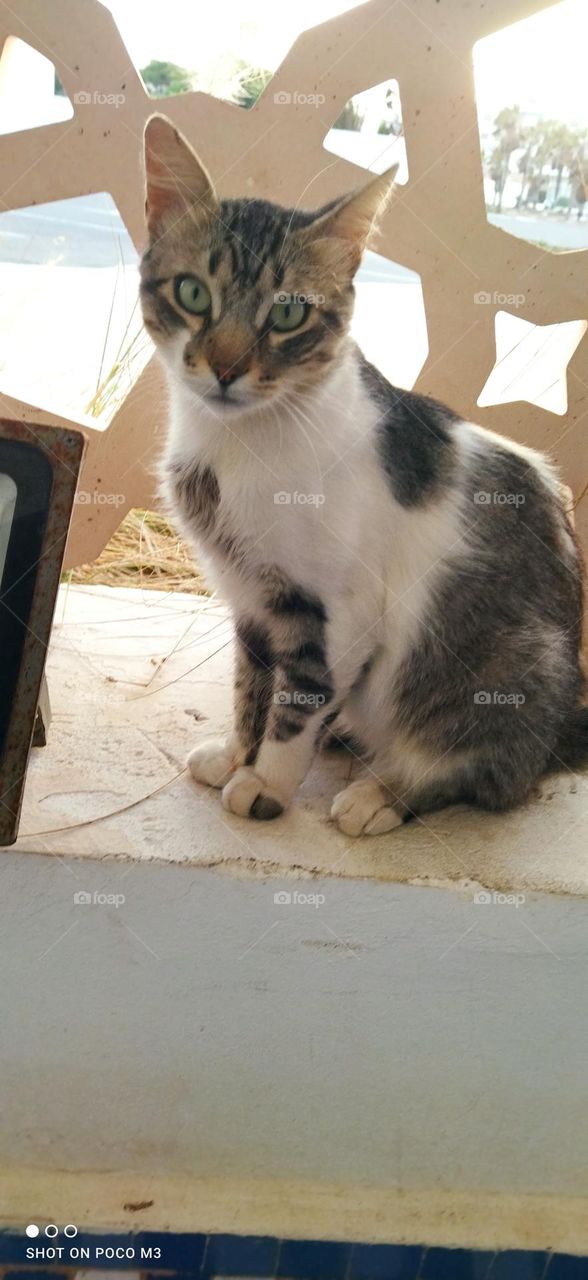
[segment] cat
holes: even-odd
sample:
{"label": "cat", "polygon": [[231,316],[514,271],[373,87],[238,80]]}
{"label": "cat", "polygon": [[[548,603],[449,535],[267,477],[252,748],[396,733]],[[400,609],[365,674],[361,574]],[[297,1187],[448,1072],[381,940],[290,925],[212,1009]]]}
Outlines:
{"label": "cat", "polygon": [[582,563],[556,472],[542,455],[474,425],[430,398],[395,388],[367,361],[349,335],[356,272],[364,249],[393,188],[393,173],[372,178],[362,189],[313,211],[282,208],[258,198],[218,199],[204,165],[168,119],[154,115],[145,129],[148,245],[140,266],[143,319],[168,371],[171,411],[163,469],[166,499],[180,529],[204,559],[235,617],[236,649],[234,728],[228,739],[202,743],[188,759],[195,780],[222,789],[222,803],[232,814],[272,820],[288,807],[325,732],[357,739],[365,762],[363,776],[336,795],[330,813],[347,836],[387,833],[409,817],[462,801],[491,810],[505,810],[527,800],[547,771],[579,765],[588,755],[588,720],[581,663]]}

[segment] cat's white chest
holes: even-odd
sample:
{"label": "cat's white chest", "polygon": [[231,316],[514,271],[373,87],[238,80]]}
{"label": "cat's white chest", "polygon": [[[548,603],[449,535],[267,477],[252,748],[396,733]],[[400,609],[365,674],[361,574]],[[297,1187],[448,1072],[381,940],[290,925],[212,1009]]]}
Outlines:
{"label": "cat's white chest", "polygon": [[370,647],[381,645],[400,658],[424,617],[436,575],[458,541],[460,517],[454,493],[424,509],[405,509],[395,501],[377,450],[378,410],[368,396],[343,382],[337,393],[305,407],[303,418],[287,409],[274,420],[239,426],[222,434],[214,423],[206,435],[194,421],[194,403],[176,404],[172,418],[172,443],[176,456],[214,469],[220,501],[215,525],[226,533],[225,543],[238,549],[237,556],[225,555],[221,544],[199,543],[211,569],[212,580],[237,614],[254,612],[262,603],[261,580],[264,569],[274,569],[323,602],[340,652],[357,645],[357,636],[367,634]]}
{"label": "cat's white chest", "polygon": [[[364,554],[374,554],[364,543],[367,525],[365,484],[366,473],[376,469],[366,456],[373,451],[367,439],[355,445],[354,470],[342,455],[346,444],[335,433],[335,426],[323,421],[321,425],[307,426],[305,435],[297,439],[291,421],[282,425],[282,445],[261,463],[236,469],[231,461],[218,467],[222,518],[244,534],[252,555],[266,566],[274,566],[324,599],[356,588]],[[338,449],[333,448],[333,440],[338,440]],[[286,429],[292,434],[284,441]]]}

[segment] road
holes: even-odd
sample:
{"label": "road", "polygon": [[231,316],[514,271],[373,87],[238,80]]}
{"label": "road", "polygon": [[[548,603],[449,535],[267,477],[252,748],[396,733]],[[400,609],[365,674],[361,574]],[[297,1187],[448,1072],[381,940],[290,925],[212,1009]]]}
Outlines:
{"label": "road", "polygon": [[575,214],[569,220],[566,218],[548,219],[539,215],[521,215],[508,212],[501,214],[489,213],[489,222],[516,237],[526,239],[538,244],[549,245],[556,249],[576,250],[588,248],[588,216],[581,222],[577,221]]}
{"label": "road", "polygon": [[57,201],[31,208],[0,213],[0,261],[31,264],[52,264],[72,267],[132,265],[137,261],[137,254],[119,213],[110,197],[105,192],[63,201]]}

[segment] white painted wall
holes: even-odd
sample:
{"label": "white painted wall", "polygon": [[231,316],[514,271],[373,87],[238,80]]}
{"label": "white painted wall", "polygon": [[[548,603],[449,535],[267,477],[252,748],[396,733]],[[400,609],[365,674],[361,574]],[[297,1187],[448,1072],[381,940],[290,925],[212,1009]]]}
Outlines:
{"label": "white painted wall", "polygon": [[[523,904],[476,904],[452,890],[362,881],[239,879],[192,867],[66,861],[27,854],[2,853],[1,948],[0,1148],[2,1165],[54,1170],[136,1171],[230,1178],[296,1178],[403,1188],[585,1195],[588,1191],[588,1111],[586,1101],[588,943],[585,900],[541,897]],[[325,895],[323,904],[275,905],[273,894],[280,889]],[[72,896],[79,891],[126,895],[121,906],[75,905]]]}

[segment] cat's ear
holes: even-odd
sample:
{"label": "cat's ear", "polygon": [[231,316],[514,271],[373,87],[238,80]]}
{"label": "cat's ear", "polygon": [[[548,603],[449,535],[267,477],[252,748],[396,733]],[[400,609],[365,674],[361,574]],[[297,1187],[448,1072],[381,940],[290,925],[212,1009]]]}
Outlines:
{"label": "cat's ear", "polygon": [[149,231],[152,236],[160,234],[164,229],[187,213],[195,220],[214,215],[218,207],[217,199],[208,173],[187,141],[167,118],[161,115],[154,115],[148,120],[145,130],[146,218]]}
{"label": "cat's ear", "polygon": [[[385,211],[393,192],[398,165],[395,165],[381,175],[377,176],[362,188],[339,200],[334,207],[314,220],[308,229],[311,237],[314,241],[332,240],[338,244],[342,269],[348,269],[353,275],[357,269],[371,233],[376,230],[380,218]],[[336,255],[337,249],[332,245],[332,252]]]}

